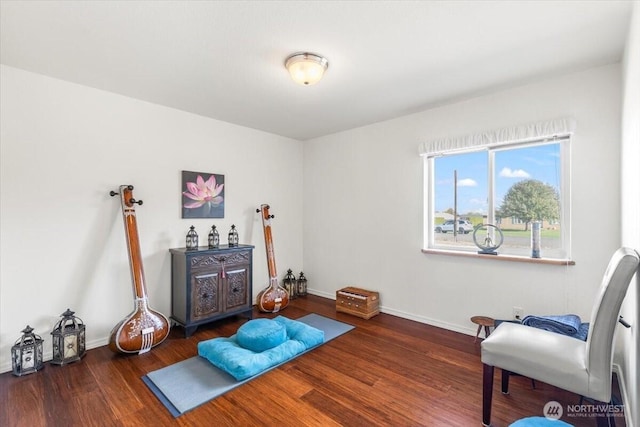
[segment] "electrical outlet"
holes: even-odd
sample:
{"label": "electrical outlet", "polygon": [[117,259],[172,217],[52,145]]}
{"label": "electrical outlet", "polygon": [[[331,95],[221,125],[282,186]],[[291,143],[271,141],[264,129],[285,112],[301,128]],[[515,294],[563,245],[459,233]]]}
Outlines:
{"label": "electrical outlet", "polygon": [[518,307],[514,306],[513,309],[513,316],[514,320],[522,321],[524,316],[524,310],[522,307]]}

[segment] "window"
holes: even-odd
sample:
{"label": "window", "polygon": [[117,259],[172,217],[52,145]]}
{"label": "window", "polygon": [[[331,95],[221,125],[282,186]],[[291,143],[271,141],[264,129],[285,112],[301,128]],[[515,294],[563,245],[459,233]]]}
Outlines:
{"label": "window", "polygon": [[485,224],[497,225],[503,233],[503,242],[497,251],[499,254],[531,257],[531,232],[532,222],[541,222],[541,254],[543,258],[566,259],[570,258],[570,215],[569,156],[570,132],[560,136],[555,132],[550,136],[481,144],[469,144],[465,147],[450,143],[451,148],[423,152],[425,165],[425,248],[472,252],[479,250],[473,239],[483,244],[488,232],[493,242],[498,241],[494,229],[485,227],[475,232],[476,227]]}

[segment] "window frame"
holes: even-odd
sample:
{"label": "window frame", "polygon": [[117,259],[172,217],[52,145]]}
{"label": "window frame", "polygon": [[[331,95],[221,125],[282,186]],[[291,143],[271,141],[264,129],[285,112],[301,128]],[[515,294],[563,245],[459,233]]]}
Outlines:
{"label": "window frame", "polygon": [[[428,253],[469,254],[478,252],[476,247],[462,247],[435,243],[435,158],[445,155],[454,155],[482,151],[487,151],[487,198],[488,204],[487,223],[496,224],[495,212],[496,208],[495,191],[495,154],[500,151],[550,144],[559,144],[560,160],[561,169],[559,183],[560,207],[560,249],[552,252],[544,251],[542,261],[549,260],[562,263],[563,265],[572,264],[571,257],[571,168],[570,155],[572,134],[566,134],[497,144],[476,146],[460,149],[443,150],[437,153],[429,153],[423,156],[424,184],[423,188],[424,200],[424,219],[423,251]],[[498,254],[512,259],[517,258],[530,259],[530,257],[522,254],[523,250],[506,253],[498,249]]]}

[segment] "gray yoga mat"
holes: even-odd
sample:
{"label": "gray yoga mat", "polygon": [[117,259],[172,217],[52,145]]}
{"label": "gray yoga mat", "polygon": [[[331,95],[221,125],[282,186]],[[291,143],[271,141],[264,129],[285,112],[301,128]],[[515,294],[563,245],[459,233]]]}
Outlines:
{"label": "gray yoga mat", "polygon": [[[216,367],[200,356],[196,356],[155,371],[150,372],[141,378],[144,382],[172,414],[176,417],[228,391],[237,387],[278,366],[274,366],[257,375],[242,381],[237,381],[230,375]],[[351,330],[354,326],[316,314],[310,314],[296,320],[323,331],[325,343]]]}

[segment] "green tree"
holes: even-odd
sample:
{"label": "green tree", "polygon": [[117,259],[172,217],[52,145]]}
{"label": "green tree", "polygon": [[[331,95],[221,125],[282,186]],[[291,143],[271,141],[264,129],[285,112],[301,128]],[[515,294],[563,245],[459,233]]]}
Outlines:
{"label": "green tree", "polygon": [[559,219],[559,195],[555,188],[538,180],[529,179],[521,181],[513,185],[507,192],[496,214],[500,218],[515,217],[526,223],[525,230],[528,230],[529,222],[546,220],[550,221]]}

